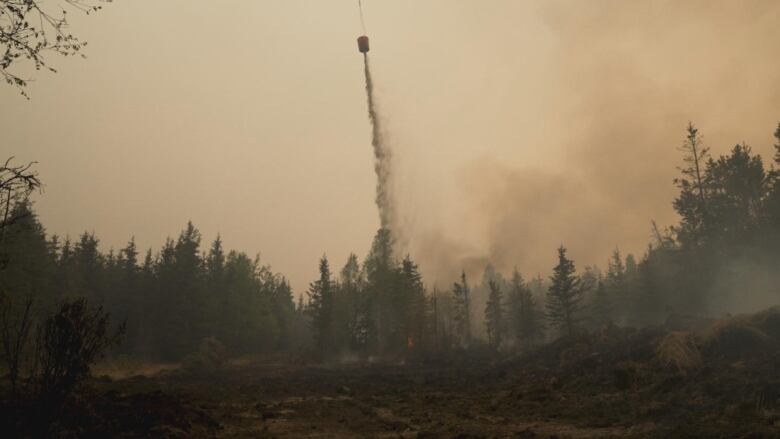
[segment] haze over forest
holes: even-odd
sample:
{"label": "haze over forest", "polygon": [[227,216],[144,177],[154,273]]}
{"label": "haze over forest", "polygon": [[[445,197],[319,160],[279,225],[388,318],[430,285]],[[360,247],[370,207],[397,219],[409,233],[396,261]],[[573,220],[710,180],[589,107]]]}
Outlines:
{"label": "haze over forest", "polygon": [[332,438],[780,438],[780,3],[776,0],[460,0],[203,1],[185,0],[0,0],[0,371],[0,437]]}
{"label": "haze over forest", "polygon": [[[427,284],[449,285],[462,267],[479,274],[489,260],[506,273],[516,266],[524,273],[547,275],[556,260],[555,248],[563,242],[578,265],[605,264],[613,248],[641,256],[651,238],[651,219],[663,227],[678,221],[671,204],[685,125],[694,120],[716,157],[743,141],[770,159],[780,100],[779,3],[775,1],[537,2],[396,1],[366,3],[366,24],[372,39],[372,64],[378,100],[395,153],[396,189],[404,248],[419,262]],[[192,219],[208,243],[220,232],[226,247],[260,253],[263,261],[288,277],[298,295],[317,277],[317,261],[324,252],[339,267],[351,252],[366,254],[379,223],[374,199],[375,180],[360,61],[353,42],[360,29],[354,1],[309,2],[289,1],[224,3],[138,0],[116,2],[92,18],[73,13],[72,26],[86,42],[89,60],[51,59],[59,74],[36,73],[27,103],[12,86],[0,88],[0,114],[0,152],[23,161],[36,160],[45,184],[44,196],[34,196],[35,207],[48,233],[75,238],[85,230],[94,231],[103,250],[122,248],[133,235],[140,249],[159,246]]]}

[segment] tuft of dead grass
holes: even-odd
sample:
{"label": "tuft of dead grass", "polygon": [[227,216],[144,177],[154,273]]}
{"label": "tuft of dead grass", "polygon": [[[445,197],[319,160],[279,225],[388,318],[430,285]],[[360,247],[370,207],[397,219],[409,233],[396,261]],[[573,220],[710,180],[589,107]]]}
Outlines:
{"label": "tuft of dead grass", "polygon": [[764,348],[772,338],[756,323],[760,323],[759,315],[741,315],[717,320],[706,328],[697,333],[700,342],[700,346],[708,352],[729,358],[740,358],[746,355]]}
{"label": "tuft of dead grass", "polygon": [[776,306],[759,312],[753,315],[751,319],[752,323],[759,328],[776,341],[780,341],[780,307]]}
{"label": "tuft of dead grass", "polygon": [[664,365],[674,368],[680,373],[685,374],[700,367],[702,362],[702,358],[696,343],[695,336],[689,332],[679,331],[675,331],[666,335],[658,345],[656,353],[658,358]]}

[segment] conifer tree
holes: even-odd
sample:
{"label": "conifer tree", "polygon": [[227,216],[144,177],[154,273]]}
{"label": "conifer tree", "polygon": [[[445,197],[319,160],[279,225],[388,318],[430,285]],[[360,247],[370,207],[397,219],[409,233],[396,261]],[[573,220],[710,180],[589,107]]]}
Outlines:
{"label": "conifer tree", "polygon": [[579,278],[576,276],[574,262],[566,257],[566,250],[562,245],[558,250],[558,263],[554,269],[554,273],[551,279],[551,284],[548,290],[546,304],[548,321],[568,336],[573,336],[578,322],[582,293]]}
{"label": "conifer tree", "polygon": [[780,161],[780,122],[774,134],[776,139],[774,160],[775,162],[775,167],[770,175],[770,190],[767,199],[766,205],[767,213],[766,213],[768,228],[771,239],[769,246],[775,250],[775,254],[780,254]]}
{"label": "conifer tree", "polygon": [[605,279],[599,279],[595,290],[591,307],[592,315],[595,320],[595,323],[599,324],[612,322],[614,313],[614,303],[613,298],[610,294]]}
{"label": "conifer tree", "polygon": [[48,295],[49,291],[50,274],[55,270],[53,256],[49,251],[49,244],[46,239],[45,230],[35,214],[29,201],[21,200],[12,206],[12,210],[6,215],[10,218],[17,218],[14,222],[6,225],[0,246],[0,294],[5,293],[15,295],[19,299],[28,297],[41,298]]}
{"label": "conifer tree", "polygon": [[485,321],[487,329],[488,339],[489,344],[495,349],[498,349],[503,341],[505,325],[503,303],[503,295],[500,286],[496,280],[491,279],[488,281],[489,293],[488,300],[485,309]]}
{"label": "conifer tree", "polygon": [[308,292],[309,298],[309,311],[311,318],[311,326],[314,337],[315,347],[320,356],[325,356],[331,352],[333,333],[333,309],[334,287],[327,257],[323,256],[320,260],[319,266],[320,278],[311,284]]}
{"label": "conifer tree", "polygon": [[776,139],[775,148],[776,152],[775,153],[775,163],[780,166],[780,123],[778,123],[778,125],[774,135]]}
{"label": "conifer tree", "polygon": [[204,313],[206,307],[203,283],[203,262],[200,251],[201,235],[190,220],[179,236],[174,247],[174,295],[177,302],[176,306],[183,317],[180,328],[183,337],[181,343],[182,354],[186,354],[195,350],[202,338],[209,336],[206,326],[206,321]]}
{"label": "conifer tree", "polygon": [[[212,244],[205,261],[207,274],[211,282],[220,283],[224,272],[225,256],[220,235],[218,235]],[[213,288],[217,290],[220,288]]]}
{"label": "conifer tree", "polygon": [[214,336],[223,343],[225,339],[225,328],[226,324],[225,320],[230,318],[228,302],[225,279],[225,268],[226,258],[222,244],[221,236],[219,234],[212,243],[208,253],[205,257],[205,280],[204,289],[205,291],[203,316],[209,323],[207,332],[209,336]]}
{"label": "conifer tree", "polygon": [[401,334],[401,317],[396,313],[398,274],[395,258],[393,252],[393,239],[389,230],[382,228],[377,231],[370,251],[364,262],[364,268],[366,275],[366,300],[363,306],[368,317],[364,328],[368,331],[365,335],[366,348],[384,353],[389,350],[396,348]]}
{"label": "conifer tree", "polygon": [[460,283],[455,282],[453,286],[453,297],[455,308],[454,313],[454,317],[457,333],[461,340],[466,346],[470,345],[472,336],[471,329],[471,291],[468,284],[465,271],[463,271],[460,279]]}
{"label": "conifer tree", "polygon": [[611,321],[615,319],[617,314],[624,315],[629,306],[629,300],[627,293],[625,278],[625,268],[620,250],[615,247],[608,261],[606,277],[604,280],[604,290],[605,296],[603,297],[602,310],[609,310],[610,313],[601,317],[607,317],[605,321]]}
{"label": "conifer tree", "polygon": [[750,146],[743,144],[734,145],[729,155],[721,156],[716,160],[709,159],[704,179],[710,191],[708,212],[710,240],[715,239],[725,246],[749,238],[760,225],[763,220],[762,204],[766,195],[770,179],[765,170],[761,156],[753,154]]}
{"label": "conifer tree", "polygon": [[422,280],[422,277],[417,266],[407,254],[402,263],[400,274],[401,275],[400,288],[402,292],[402,312],[405,317],[405,324],[406,344],[408,349],[413,348],[420,345],[424,336],[426,307],[425,292]]}
{"label": "conifer tree", "polygon": [[510,283],[510,301],[511,319],[514,336],[518,345],[527,348],[531,347],[541,338],[543,330],[543,323],[533,295],[529,287],[525,282],[517,269],[514,269]]}
{"label": "conifer tree", "polygon": [[98,303],[103,304],[105,299],[103,286],[101,282],[103,279],[104,259],[98,249],[99,242],[94,234],[85,232],[81,236],[79,241],[74,247],[73,255],[76,272],[76,289],[73,293],[77,296],[81,296]]}
{"label": "conifer tree", "polygon": [[[142,300],[138,261],[138,253],[134,238],[132,238],[125,247],[119,251],[114,269],[109,271],[109,284],[111,289],[108,293],[112,301],[107,304],[107,308],[111,313],[112,319],[118,322],[137,322],[144,311],[144,304]],[[124,341],[120,348],[123,352],[127,352],[130,347],[136,345],[139,327],[136,323],[129,326],[124,337]]]}
{"label": "conifer tree", "polygon": [[706,231],[707,203],[707,192],[704,179],[705,165],[710,158],[709,149],[702,144],[702,140],[697,128],[691,123],[688,124],[685,142],[678,148],[683,154],[684,166],[680,168],[681,177],[675,178],[674,182],[680,190],[679,196],[675,199],[673,204],[676,211],[682,218],[680,225],[676,230],[679,240],[686,246],[696,247],[700,244]]}
{"label": "conifer tree", "polygon": [[370,326],[369,322],[370,316],[364,278],[357,256],[352,252],[340,273],[339,294],[340,307],[343,320],[340,324],[346,332],[345,342],[353,351],[365,354],[365,350],[367,346],[367,337]]}

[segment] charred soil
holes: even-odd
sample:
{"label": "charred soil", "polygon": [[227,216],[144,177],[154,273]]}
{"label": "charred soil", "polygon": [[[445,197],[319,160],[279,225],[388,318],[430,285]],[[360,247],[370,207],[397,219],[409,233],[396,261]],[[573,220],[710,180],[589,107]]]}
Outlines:
{"label": "charred soil", "polygon": [[442,364],[375,364],[324,366],[256,361],[230,364],[201,376],[176,371],[120,379],[94,378],[74,400],[56,430],[64,437],[369,437],[468,438],[491,437],[542,438],[681,437],[780,438],[780,311],[770,310],[758,314],[725,319],[686,329],[661,327],[637,330],[605,326],[600,330],[572,339],[563,339],[522,356],[507,358],[459,355]]}

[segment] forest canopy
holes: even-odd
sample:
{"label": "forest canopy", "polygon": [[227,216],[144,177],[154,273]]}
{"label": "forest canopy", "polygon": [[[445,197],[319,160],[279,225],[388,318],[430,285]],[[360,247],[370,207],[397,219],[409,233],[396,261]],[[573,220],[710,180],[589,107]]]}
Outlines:
{"label": "forest canopy", "polygon": [[[770,166],[746,144],[736,144],[728,154],[713,158],[697,130],[691,123],[682,142],[680,174],[674,182],[679,191],[672,203],[681,220],[664,231],[654,226],[654,238],[640,259],[614,250],[604,271],[592,265],[579,269],[561,246],[551,277],[524,278],[518,269],[506,277],[488,265],[478,282],[465,272],[447,289],[429,287],[411,255],[394,255],[392,231],[380,228],[363,262],[353,253],[339,269],[324,254],[319,263],[319,276],[305,292],[294,293],[285,277],[258,259],[241,252],[224,249],[220,237],[205,245],[195,224],[189,222],[175,239],[167,239],[157,251],[138,249],[132,237],[122,249],[102,251],[97,236],[87,232],[74,239],[48,235],[36,214],[29,196],[40,181],[5,192],[6,219],[3,229],[0,289],[9,296],[35,298],[36,306],[48,310],[66,298],[82,297],[105,307],[116,321],[127,322],[127,334],[117,352],[155,360],[176,361],[197,350],[203,339],[216,339],[232,355],[284,352],[324,359],[348,356],[425,355],[484,345],[496,350],[526,349],[543,341],[608,324],[636,326],[654,325],[697,316],[717,316],[727,312],[746,311],[777,303],[780,296],[777,268],[780,258],[780,127],[775,131],[776,153]],[[6,170],[3,184],[18,181]]]}

